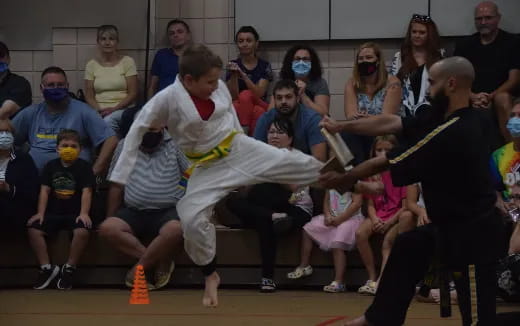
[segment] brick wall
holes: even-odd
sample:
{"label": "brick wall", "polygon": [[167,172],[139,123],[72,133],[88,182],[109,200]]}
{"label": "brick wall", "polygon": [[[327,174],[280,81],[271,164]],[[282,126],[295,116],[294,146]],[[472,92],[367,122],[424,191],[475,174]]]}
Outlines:
{"label": "brick wall", "polygon": [[[234,0],[152,0],[152,11],[154,18],[152,22],[152,41],[149,62],[150,66],[156,49],[166,46],[165,30],[167,22],[174,18],[182,18],[191,26],[193,41],[205,44],[222,57],[224,63],[238,55],[234,42]],[[95,26],[86,26],[82,28],[56,28],[52,30],[52,51],[11,51],[12,62],[11,69],[29,80],[33,89],[33,101],[38,102],[42,100],[39,88],[41,71],[46,67],[53,64],[63,67],[68,74],[71,91],[75,92],[79,88],[83,88],[85,63],[96,54],[96,41]],[[336,118],[343,119],[343,95],[345,83],[352,71],[355,49],[362,41],[319,41],[311,44],[317,49],[324,68],[324,78],[328,81],[331,94],[331,115]],[[285,51],[293,44],[286,42],[265,42],[260,45],[260,56],[271,62],[274,70],[278,73]],[[145,49],[121,49],[122,52],[133,57],[137,65],[141,87],[144,83],[145,61]],[[388,65],[399,44],[399,40],[385,40],[380,42]],[[120,35],[121,39],[132,35]]]}

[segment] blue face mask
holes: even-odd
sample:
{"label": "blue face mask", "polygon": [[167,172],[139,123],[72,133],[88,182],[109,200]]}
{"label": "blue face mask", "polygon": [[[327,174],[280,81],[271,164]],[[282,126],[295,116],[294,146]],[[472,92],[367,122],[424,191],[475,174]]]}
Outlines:
{"label": "blue face mask", "polygon": [[2,73],[8,70],[9,69],[8,64],[4,62],[0,62],[0,73]]}
{"label": "blue face mask", "polygon": [[513,138],[519,138],[520,136],[520,118],[518,117],[513,117],[509,119],[507,124],[506,126],[508,130]]}
{"label": "blue face mask", "polygon": [[294,60],[292,63],[292,69],[296,77],[302,77],[308,75],[311,70],[311,64],[310,60],[309,62],[301,60]]}
{"label": "blue face mask", "polygon": [[45,100],[53,102],[59,102],[68,97],[69,96],[68,92],[68,88],[44,88],[43,91],[43,95],[45,99]]}

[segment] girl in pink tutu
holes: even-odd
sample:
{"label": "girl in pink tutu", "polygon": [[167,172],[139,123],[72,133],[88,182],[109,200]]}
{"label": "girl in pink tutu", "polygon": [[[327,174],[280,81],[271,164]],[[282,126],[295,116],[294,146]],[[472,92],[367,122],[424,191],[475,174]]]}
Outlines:
{"label": "girl in pink tutu", "polygon": [[324,213],[315,217],[304,226],[302,234],[301,263],[294,271],[287,274],[288,279],[298,279],[302,277],[311,275],[313,271],[309,263],[310,258],[313,247],[313,240],[323,251],[332,251],[335,271],[335,278],[331,283],[323,288],[325,292],[341,292],[345,291],[344,277],[346,265],[346,256],[345,251],[349,251],[355,247],[355,232],[364,219],[360,210],[362,202],[362,196],[358,194],[354,194],[347,192],[342,195],[334,190],[330,190],[325,194],[324,205]]}

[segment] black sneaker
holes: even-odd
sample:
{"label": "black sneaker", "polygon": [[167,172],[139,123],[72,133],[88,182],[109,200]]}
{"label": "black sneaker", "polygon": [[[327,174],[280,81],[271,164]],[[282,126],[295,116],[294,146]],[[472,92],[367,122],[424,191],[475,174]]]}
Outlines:
{"label": "black sneaker", "polygon": [[271,293],[276,291],[276,286],[273,280],[268,278],[262,278],[260,288],[260,292],[265,293]]}
{"label": "black sneaker", "polygon": [[75,268],[71,266],[69,266],[63,265],[61,269],[61,274],[59,279],[57,283],[57,288],[63,290],[68,290],[72,288],[72,279]]}
{"label": "black sneaker", "polygon": [[45,289],[51,282],[59,273],[60,270],[58,266],[52,264],[50,269],[40,269],[36,283],[33,288],[37,290]]}

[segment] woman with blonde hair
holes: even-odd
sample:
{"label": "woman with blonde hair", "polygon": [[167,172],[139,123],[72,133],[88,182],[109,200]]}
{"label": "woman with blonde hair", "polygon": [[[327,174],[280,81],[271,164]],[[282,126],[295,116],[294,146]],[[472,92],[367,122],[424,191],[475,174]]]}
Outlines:
{"label": "woman with blonde hair", "polygon": [[99,112],[104,119],[112,128],[115,132],[119,133],[121,120],[124,110],[135,106],[138,92],[137,69],[134,61],[131,57],[120,54],[118,49],[119,35],[117,27],[112,25],[103,25],[98,28],[97,35],[97,40],[99,55],[87,63],[85,70],[85,95],[87,103]]}
{"label": "woman with blonde hair", "polygon": [[[401,84],[398,78],[389,74],[386,68],[384,59],[380,47],[375,43],[369,42],[361,45],[358,49],[352,75],[347,82],[345,86],[344,99],[344,111],[347,119],[356,119],[379,114],[401,114],[401,97],[402,93]],[[356,158],[357,163],[367,160],[374,138],[350,134],[342,134],[345,140]]]}

